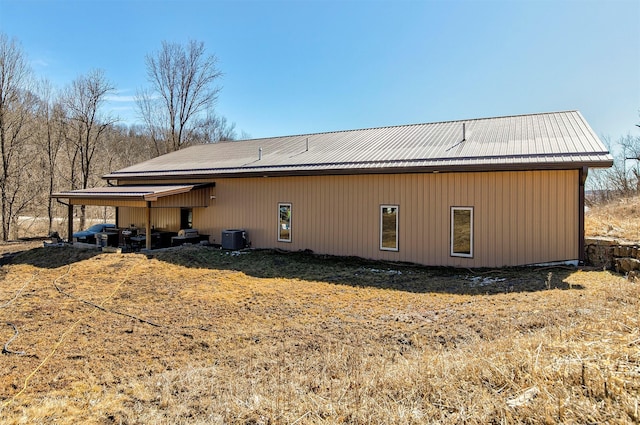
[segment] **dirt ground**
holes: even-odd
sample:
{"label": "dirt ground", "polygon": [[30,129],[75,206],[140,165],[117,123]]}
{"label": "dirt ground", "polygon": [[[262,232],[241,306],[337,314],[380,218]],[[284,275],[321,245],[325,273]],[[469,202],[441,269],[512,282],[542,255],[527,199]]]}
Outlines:
{"label": "dirt ground", "polygon": [[149,254],[108,254],[65,247],[44,249],[35,244],[1,246],[4,264],[0,270],[0,344],[5,345],[0,360],[0,423],[236,423],[251,424],[300,423],[637,423],[640,392],[640,290],[638,284],[609,272],[560,267],[477,270],[431,268],[298,253],[288,254],[266,251],[227,252],[205,247],[182,247]]}

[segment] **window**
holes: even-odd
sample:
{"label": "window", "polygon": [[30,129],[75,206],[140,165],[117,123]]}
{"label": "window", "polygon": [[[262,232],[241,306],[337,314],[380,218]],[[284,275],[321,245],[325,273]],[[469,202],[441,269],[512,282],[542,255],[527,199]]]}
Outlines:
{"label": "window", "polygon": [[380,208],[380,250],[398,251],[398,205],[382,205]]}
{"label": "window", "polygon": [[279,203],[278,206],[279,211],[278,234],[278,241],[285,242],[291,242],[291,215],[292,205],[289,203]]}
{"label": "window", "polygon": [[473,207],[451,207],[451,256],[464,257],[473,258]]}

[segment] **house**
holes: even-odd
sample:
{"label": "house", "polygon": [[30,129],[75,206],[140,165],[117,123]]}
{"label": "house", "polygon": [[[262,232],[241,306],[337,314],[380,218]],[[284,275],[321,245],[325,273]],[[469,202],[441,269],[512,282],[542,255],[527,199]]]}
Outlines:
{"label": "house", "polygon": [[613,163],[611,155],[578,111],[558,112],[441,122],[268,138],[193,146],[103,176],[112,186],[56,193],[53,197],[67,199],[71,205],[116,205],[118,226],[125,227],[134,224],[151,232],[151,227],[174,231],[191,226],[208,235],[211,243],[220,243],[224,229],[245,229],[253,248],[275,248],[294,251],[309,249],[316,253],[443,266],[468,267],[494,267],[583,260],[584,231],[584,185],[590,167],[610,167]]}

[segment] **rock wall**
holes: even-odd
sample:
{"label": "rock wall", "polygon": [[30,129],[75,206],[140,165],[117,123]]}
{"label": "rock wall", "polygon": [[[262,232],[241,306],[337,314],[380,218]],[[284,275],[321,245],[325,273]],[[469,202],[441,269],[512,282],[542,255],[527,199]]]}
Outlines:
{"label": "rock wall", "polygon": [[585,262],[589,265],[606,269],[614,269],[620,273],[626,273],[636,270],[640,270],[640,245],[637,243],[613,238],[601,237],[595,237],[591,238],[585,238]]}

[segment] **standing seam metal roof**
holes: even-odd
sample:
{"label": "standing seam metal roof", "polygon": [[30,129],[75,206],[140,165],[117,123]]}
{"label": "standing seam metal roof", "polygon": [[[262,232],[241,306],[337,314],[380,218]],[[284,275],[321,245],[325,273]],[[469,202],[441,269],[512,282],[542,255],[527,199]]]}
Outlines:
{"label": "standing seam metal roof", "polygon": [[[446,171],[478,169],[496,169],[606,167],[613,165],[611,155],[578,111],[559,112],[407,125],[257,139],[194,146],[149,160],[104,176],[109,179],[125,178],[142,179],[161,177],[272,174],[282,175],[327,172],[345,173],[388,172],[400,172],[420,169]],[[258,156],[258,149],[262,147],[262,158]],[[463,123],[466,137],[463,141]]]}

